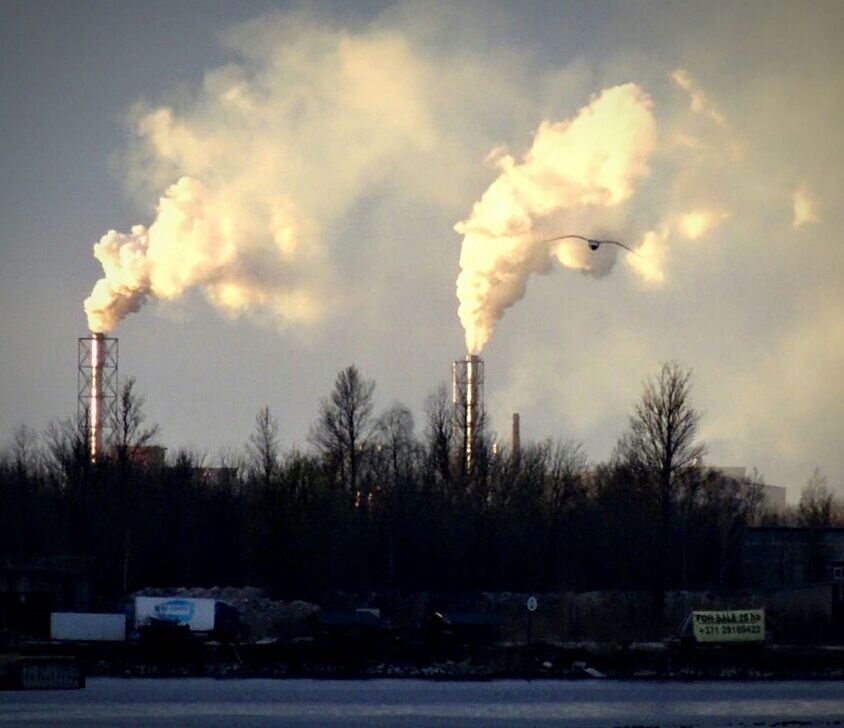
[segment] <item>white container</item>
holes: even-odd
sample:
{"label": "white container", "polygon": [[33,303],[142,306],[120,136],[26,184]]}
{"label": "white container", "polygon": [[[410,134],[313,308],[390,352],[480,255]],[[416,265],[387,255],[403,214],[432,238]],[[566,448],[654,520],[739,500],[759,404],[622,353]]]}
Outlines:
{"label": "white container", "polygon": [[124,641],[126,637],[126,618],[124,614],[52,612],[50,633],[53,640],[108,641]]}

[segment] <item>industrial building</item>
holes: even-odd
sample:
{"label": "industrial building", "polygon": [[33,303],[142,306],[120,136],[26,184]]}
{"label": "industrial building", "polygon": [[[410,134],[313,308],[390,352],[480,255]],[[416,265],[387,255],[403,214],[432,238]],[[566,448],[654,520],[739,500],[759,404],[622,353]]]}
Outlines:
{"label": "industrial building", "polygon": [[[762,487],[763,501],[762,506],[766,511],[780,512],[784,510],[786,506],[786,488],[782,486],[763,484]],[[707,465],[704,469],[711,472],[716,472],[726,477],[732,478],[741,481],[747,478],[747,468],[743,466],[715,466]]]}
{"label": "industrial building", "polygon": [[742,566],[743,582],[746,586],[764,588],[801,586],[822,583],[844,583],[844,527],[794,527],[764,526],[745,529],[742,550]]}

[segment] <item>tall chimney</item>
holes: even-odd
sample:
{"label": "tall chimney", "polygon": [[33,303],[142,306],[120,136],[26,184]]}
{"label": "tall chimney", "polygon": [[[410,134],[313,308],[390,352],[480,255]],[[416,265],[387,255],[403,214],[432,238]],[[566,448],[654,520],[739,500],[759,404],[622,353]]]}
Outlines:
{"label": "tall chimney", "polygon": [[78,362],[78,425],[82,434],[90,460],[95,463],[103,451],[106,433],[112,429],[117,413],[118,385],[117,371],[118,357],[118,340],[98,332],[79,339]]}
{"label": "tall chimney", "polygon": [[520,456],[520,417],[519,413],[513,413],[512,418],[512,438],[511,440],[512,456],[514,460],[518,460]]}
{"label": "tall chimney", "polygon": [[104,334],[95,332],[91,345],[91,366],[92,374],[91,395],[89,408],[90,438],[89,446],[91,459],[94,462],[102,450],[102,424],[103,372]]}
{"label": "tall chimney", "polygon": [[484,387],[484,363],[478,354],[467,354],[465,359],[455,361],[453,365],[453,400],[456,436],[461,443],[464,465],[467,471],[472,466],[473,450],[481,430],[484,411],[483,393]]}

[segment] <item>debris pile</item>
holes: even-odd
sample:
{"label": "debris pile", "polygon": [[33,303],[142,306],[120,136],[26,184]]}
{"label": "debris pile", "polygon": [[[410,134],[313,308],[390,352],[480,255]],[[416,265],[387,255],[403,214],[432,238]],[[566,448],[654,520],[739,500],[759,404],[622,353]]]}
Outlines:
{"label": "debris pile", "polygon": [[202,599],[215,599],[229,604],[238,610],[240,620],[246,631],[246,638],[251,642],[280,640],[285,641],[308,635],[306,619],[320,608],[316,604],[298,600],[288,602],[269,599],[265,591],[255,587],[230,587],[192,588],[178,587],[176,588],[146,588],[136,592],[133,596],[169,596]]}

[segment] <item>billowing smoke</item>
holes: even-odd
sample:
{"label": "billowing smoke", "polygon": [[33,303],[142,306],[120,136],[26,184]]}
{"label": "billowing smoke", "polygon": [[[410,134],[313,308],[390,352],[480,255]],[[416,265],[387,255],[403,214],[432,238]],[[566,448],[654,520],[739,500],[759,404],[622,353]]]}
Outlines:
{"label": "billowing smoke", "polygon": [[169,106],[137,106],[131,114],[134,136],[127,154],[126,184],[145,201],[160,199],[149,226],[134,226],[128,234],[109,230],[93,248],[104,273],[84,305],[91,331],[107,331],[150,299],[172,301],[195,288],[226,315],[256,314],[284,326],[321,320],[328,312],[341,310],[350,287],[338,285],[343,224],[360,200],[372,198],[378,186],[410,188],[423,159],[430,158],[438,133],[430,108],[441,95],[442,74],[421,60],[400,31],[375,28],[356,33],[317,22],[307,15],[272,13],[232,29],[225,39],[238,61],[207,72],[201,90]]}
{"label": "billowing smoke", "polygon": [[[656,128],[650,97],[635,83],[606,89],[571,120],[541,123],[534,136],[532,146],[519,163],[507,154],[497,161],[500,173],[473,208],[470,217],[454,226],[463,237],[457,288],[460,320],[464,328],[467,350],[477,352],[483,348],[504,311],[524,296],[530,274],[548,272],[556,259],[562,266],[597,275],[604,274],[614,258],[594,255],[582,241],[547,241],[559,234],[574,233],[599,236],[593,226],[607,220],[608,209],[619,206],[632,196],[637,182],[649,173],[648,161],[656,142]],[[578,221],[581,226],[574,230],[567,227]]]}
{"label": "billowing smoke", "polygon": [[[254,306],[262,306],[289,320],[306,320],[317,314],[317,306],[306,291],[299,290],[274,268],[286,260],[295,269],[294,251],[302,241],[292,209],[280,202],[272,209],[266,209],[262,227],[255,236],[237,226],[242,219],[231,199],[215,199],[199,180],[184,176],[170,187],[158,203],[157,217],[148,229],[138,224],[127,235],[111,230],[94,246],[94,255],[102,265],[105,276],[97,282],[84,304],[90,330],[97,332],[110,331],[127,314],[137,311],[150,296],[160,300],[175,300],[192,286],[201,286],[210,300],[225,311],[235,315]],[[262,272],[258,264],[263,257],[267,260],[267,270]]]}

